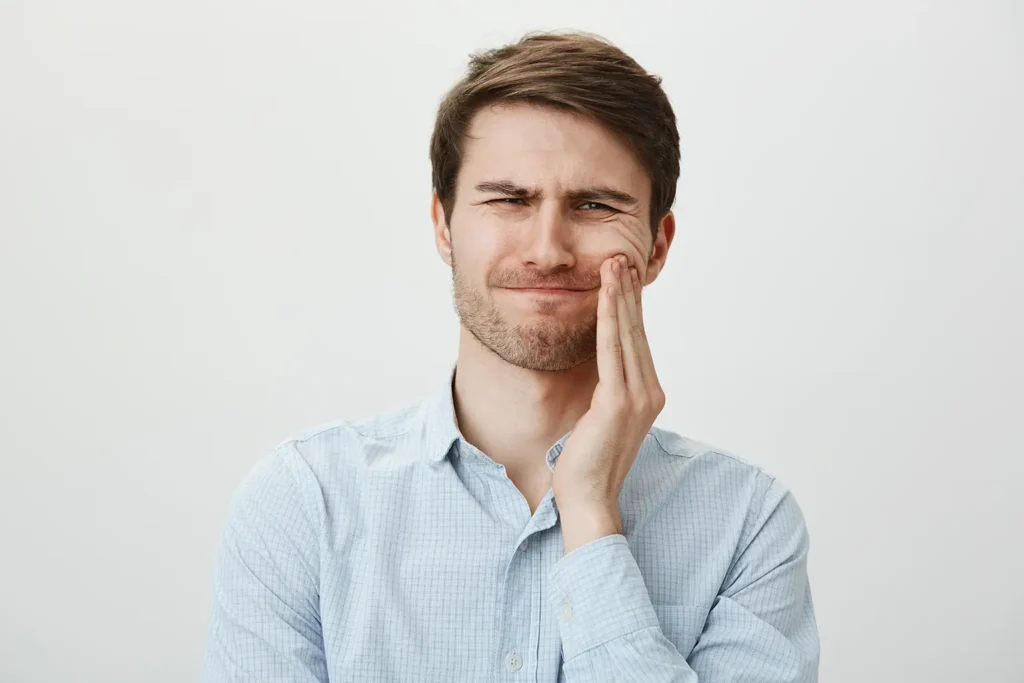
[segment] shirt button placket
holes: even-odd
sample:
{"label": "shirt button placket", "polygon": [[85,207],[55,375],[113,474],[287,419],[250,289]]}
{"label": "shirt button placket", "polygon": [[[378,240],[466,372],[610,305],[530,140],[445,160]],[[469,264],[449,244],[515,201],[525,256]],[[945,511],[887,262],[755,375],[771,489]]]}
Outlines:
{"label": "shirt button placket", "polygon": [[520,670],[522,667],[523,662],[522,658],[518,653],[512,652],[507,656],[507,666],[509,671],[514,673]]}

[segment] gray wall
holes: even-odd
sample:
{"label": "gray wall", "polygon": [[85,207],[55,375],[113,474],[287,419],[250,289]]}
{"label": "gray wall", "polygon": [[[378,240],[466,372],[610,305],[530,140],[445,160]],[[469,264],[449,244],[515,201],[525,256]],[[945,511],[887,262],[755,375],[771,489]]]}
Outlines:
{"label": "gray wall", "polygon": [[281,440],[314,424],[393,408],[426,392],[454,358],[457,334],[447,270],[432,247],[427,143],[437,102],[475,49],[495,46],[533,28],[583,28],[609,37],[664,79],[684,137],[677,238],[664,275],[645,295],[649,334],[669,403],[657,424],[751,458],[784,480],[804,509],[813,542],[809,566],[822,639],[821,680],[833,683],[1024,681],[1018,644],[1024,636],[1022,463],[1024,150],[1024,14],[1019,3],[833,2],[445,2],[355,5],[323,0],[146,3],[6,0],[0,4],[0,600],[0,681],[180,682],[197,678],[204,646],[213,557],[230,494],[256,459]]}

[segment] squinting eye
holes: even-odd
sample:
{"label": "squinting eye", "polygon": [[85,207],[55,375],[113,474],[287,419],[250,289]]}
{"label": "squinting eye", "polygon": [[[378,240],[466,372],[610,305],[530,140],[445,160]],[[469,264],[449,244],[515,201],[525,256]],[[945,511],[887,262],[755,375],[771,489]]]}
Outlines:
{"label": "squinting eye", "polygon": [[490,200],[488,203],[510,204],[514,202],[520,202],[525,201],[521,198],[499,198],[501,199]]}
{"label": "squinting eye", "polygon": [[589,205],[597,208],[591,210],[612,211],[616,211],[613,208],[603,204],[595,202],[586,202],[582,204],[581,203],[581,207]]}

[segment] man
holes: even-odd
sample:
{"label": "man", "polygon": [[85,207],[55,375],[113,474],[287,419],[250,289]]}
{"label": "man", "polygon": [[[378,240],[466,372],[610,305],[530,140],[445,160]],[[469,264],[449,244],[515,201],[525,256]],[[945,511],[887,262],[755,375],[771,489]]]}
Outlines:
{"label": "man", "polygon": [[679,140],[673,111],[657,79],[612,45],[586,34],[532,34],[511,45],[474,56],[467,77],[453,88],[440,107],[431,146],[434,191],[431,210],[438,253],[452,268],[455,305],[462,325],[457,358],[433,394],[420,403],[360,421],[341,421],[285,441],[257,464],[233,498],[216,569],[205,673],[205,681],[582,681],[777,682],[816,681],[819,646],[807,574],[808,535],[799,506],[784,486],[764,471],[734,456],[652,425],[665,400],[645,334],[641,291],[663,270],[675,230],[672,206],[679,169]]}

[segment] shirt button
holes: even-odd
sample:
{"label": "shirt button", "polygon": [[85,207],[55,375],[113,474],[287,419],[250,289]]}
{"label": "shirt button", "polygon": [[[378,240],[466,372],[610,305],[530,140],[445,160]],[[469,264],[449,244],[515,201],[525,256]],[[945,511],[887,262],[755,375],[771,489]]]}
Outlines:
{"label": "shirt button", "polygon": [[572,618],[573,614],[573,610],[571,604],[567,602],[563,605],[562,610],[562,619],[567,622]]}
{"label": "shirt button", "polygon": [[524,551],[527,549],[528,545],[528,540],[523,540],[520,545],[520,549]]}
{"label": "shirt button", "polygon": [[516,653],[511,653],[508,657],[507,662],[508,670],[511,672],[516,672],[521,669],[522,665],[522,658]]}

